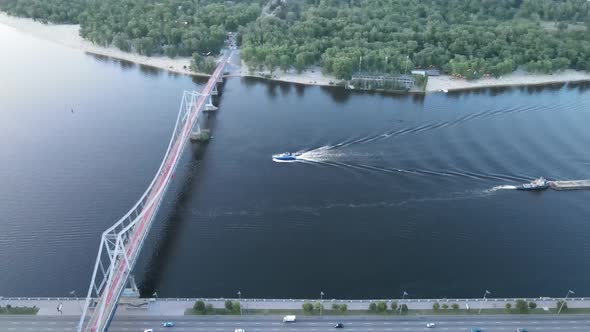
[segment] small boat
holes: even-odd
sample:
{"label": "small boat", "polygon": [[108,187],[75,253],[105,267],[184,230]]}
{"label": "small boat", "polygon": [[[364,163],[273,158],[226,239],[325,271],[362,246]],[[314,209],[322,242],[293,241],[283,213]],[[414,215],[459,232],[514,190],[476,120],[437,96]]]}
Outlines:
{"label": "small boat", "polygon": [[276,154],[272,156],[273,161],[282,162],[289,161],[293,161],[297,160],[297,156],[295,154],[288,152],[284,152],[286,153]]}
{"label": "small boat", "polygon": [[542,177],[539,178],[529,183],[523,184],[515,187],[518,190],[538,191],[547,189],[549,187],[549,183],[547,180]]}

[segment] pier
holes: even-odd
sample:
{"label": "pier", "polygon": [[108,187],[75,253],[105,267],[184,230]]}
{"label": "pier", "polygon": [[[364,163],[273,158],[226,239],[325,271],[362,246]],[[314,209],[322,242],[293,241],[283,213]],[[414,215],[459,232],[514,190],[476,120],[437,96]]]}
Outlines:
{"label": "pier", "polygon": [[577,190],[590,189],[590,179],[585,179],[587,180],[580,180],[558,181],[551,181],[550,183],[550,187],[555,190],[561,190],[559,191],[570,190]]}

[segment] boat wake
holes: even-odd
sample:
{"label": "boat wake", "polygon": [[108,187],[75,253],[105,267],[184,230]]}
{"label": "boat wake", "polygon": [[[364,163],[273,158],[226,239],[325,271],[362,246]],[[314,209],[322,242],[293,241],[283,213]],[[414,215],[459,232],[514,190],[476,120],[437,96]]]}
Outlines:
{"label": "boat wake", "polygon": [[517,188],[516,186],[512,185],[499,185],[501,186],[496,186],[488,190],[488,192],[494,192],[500,190],[516,190]]}
{"label": "boat wake", "polygon": [[283,160],[272,158],[273,162],[280,163],[289,163],[302,162],[306,160],[300,159],[287,160]]}
{"label": "boat wake", "polygon": [[467,122],[490,117],[510,114],[531,112],[544,110],[559,111],[569,110],[573,102],[568,103],[545,105],[538,105],[518,106],[502,109],[491,109],[487,111],[471,114],[464,115],[452,120],[436,122],[412,127],[399,128],[383,133],[360,138],[346,140],[336,144],[327,145],[305,151],[304,153],[310,153],[326,151],[348,147],[353,145],[364,144],[386,140],[401,136],[420,133],[455,126]]}

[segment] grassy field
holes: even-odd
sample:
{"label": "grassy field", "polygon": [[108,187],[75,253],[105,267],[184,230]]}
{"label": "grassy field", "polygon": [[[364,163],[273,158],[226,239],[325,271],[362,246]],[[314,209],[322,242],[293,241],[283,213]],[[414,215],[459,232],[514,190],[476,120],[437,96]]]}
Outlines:
{"label": "grassy field", "polygon": [[5,307],[0,306],[0,314],[15,315],[36,315],[40,309],[36,307],[35,306],[31,307],[21,307],[3,306]]}

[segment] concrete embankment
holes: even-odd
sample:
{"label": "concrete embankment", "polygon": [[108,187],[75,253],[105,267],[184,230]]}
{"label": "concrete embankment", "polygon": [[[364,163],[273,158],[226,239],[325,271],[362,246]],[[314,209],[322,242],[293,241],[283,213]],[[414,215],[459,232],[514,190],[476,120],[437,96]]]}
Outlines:
{"label": "concrete embankment", "polygon": [[[168,298],[148,299],[122,298],[116,314],[126,316],[130,315],[147,316],[183,316],[186,310],[192,308],[196,300],[202,300],[216,308],[224,308],[225,300],[239,301],[244,310],[300,310],[304,302],[316,302],[320,299],[234,299],[216,298],[212,299],[186,298]],[[390,300],[386,299],[360,300],[347,300],[323,299],[323,304],[326,309],[330,309],[333,304],[346,304],[349,311],[366,311],[371,302],[386,301],[389,307],[392,301],[401,304],[406,304],[410,310],[431,310],[434,303],[451,305],[457,303],[460,309],[504,309],[506,304],[510,303],[514,309],[516,301],[520,298],[490,298],[485,300],[481,299],[408,299],[402,300],[398,299]],[[8,306],[31,307],[35,306],[39,308],[38,315],[44,316],[59,315],[80,315],[84,299],[80,298],[0,298],[0,306]],[[554,309],[559,298],[547,298],[521,298],[529,302],[535,302],[538,308]],[[567,298],[567,308],[590,308],[590,298]],[[61,314],[57,309],[61,304]]]}

